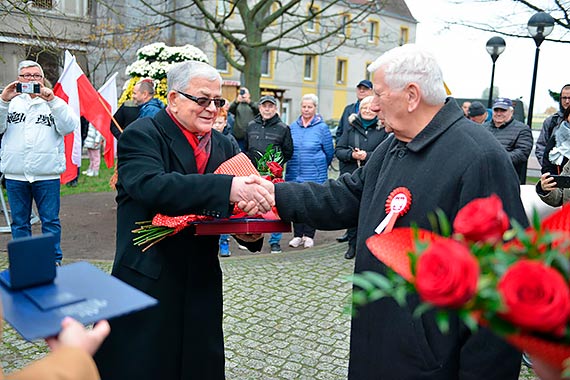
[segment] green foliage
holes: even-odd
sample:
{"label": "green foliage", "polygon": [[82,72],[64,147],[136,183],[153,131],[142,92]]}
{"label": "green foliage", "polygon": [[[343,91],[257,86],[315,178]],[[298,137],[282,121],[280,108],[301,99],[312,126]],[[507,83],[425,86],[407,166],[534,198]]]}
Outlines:
{"label": "green foliage", "polygon": [[[98,177],[89,177],[82,174],[79,177],[77,187],[69,187],[62,184],[60,193],[62,196],[72,194],[103,192],[108,192],[115,191],[109,186],[109,181],[114,172],[114,168],[107,168],[103,159],[102,159]],[[89,166],[89,159],[82,159],[82,165],[80,169],[82,171],[86,170]]]}
{"label": "green foliage", "polygon": [[257,160],[257,169],[260,175],[271,175],[270,171],[267,165],[268,162],[275,162],[282,165],[283,161],[283,156],[281,150],[273,147],[273,144],[269,144],[266,149],[264,154],[259,153],[260,157]]}

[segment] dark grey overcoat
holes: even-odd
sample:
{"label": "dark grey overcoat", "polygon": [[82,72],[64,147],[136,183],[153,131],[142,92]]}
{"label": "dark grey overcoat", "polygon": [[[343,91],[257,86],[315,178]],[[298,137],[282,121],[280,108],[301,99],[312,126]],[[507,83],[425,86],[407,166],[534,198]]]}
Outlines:
{"label": "dark grey overcoat", "polygon": [[[323,230],[334,230],[358,225],[357,248],[355,272],[372,271],[384,273],[386,269],[367,249],[365,242],[386,215],[385,202],[392,190],[401,186],[407,187],[413,196],[410,211],[396,221],[396,227],[410,226],[414,222],[421,228],[431,229],[427,215],[440,207],[452,221],[460,208],[473,199],[495,193],[499,195],[509,216],[516,219],[523,225],[528,224],[520,198],[519,182],[511,161],[504,149],[491,134],[466,119],[454,100],[449,98],[445,105],[425,128],[410,143],[403,143],[391,135],[377,148],[365,166],[322,185],[310,183],[282,183],[276,185],[276,201],[279,213],[283,219],[306,223]],[[410,297],[408,308],[400,308],[393,299],[383,299],[358,310],[358,315],[352,319],[349,378],[363,380],[478,379],[517,380],[520,367],[520,354],[501,340],[484,329],[473,335],[456,319],[452,319],[450,334],[442,335],[435,324],[433,314],[426,314],[420,319],[413,318],[412,312],[418,301]]]}

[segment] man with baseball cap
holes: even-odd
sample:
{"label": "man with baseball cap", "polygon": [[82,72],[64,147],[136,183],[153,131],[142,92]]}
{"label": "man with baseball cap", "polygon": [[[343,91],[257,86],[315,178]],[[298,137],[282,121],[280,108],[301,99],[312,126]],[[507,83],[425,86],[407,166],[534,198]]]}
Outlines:
{"label": "man with baseball cap", "polygon": [[487,109],[485,107],[482,103],[478,101],[473,101],[470,105],[468,109],[468,113],[467,115],[469,119],[479,124],[483,124],[487,119],[488,115]]}
{"label": "man with baseball cap", "polygon": [[491,120],[483,125],[490,131],[506,150],[519,177],[521,184],[526,183],[526,165],[532,149],[533,141],[531,130],[527,125],[513,118],[514,110],[512,101],[508,98],[496,98],[493,104],[493,112]]}
{"label": "man with baseball cap", "polygon": [[[258,103],[259,113],[247,126],[244,142],[245,152],[256,167],[259,159],[263,156],[266,151],[268,146],[272,143],[273,149],[282,151],[283,159],[282,166],[293,156],[293,141],[291,135],[290,129],[280,118],[277,112],[277,102],[276,98],[270,95],[265,95],[260,98]],[[270,237],[269,242],[271,249],[271,253],[281,253],[280,241],[282,237],[282,233],[272,233]]]}
{"label": "man with baseball cap", "polygon": [[[338,142],[344,130],[349,128],[350,126],[348,119],[351,114],[359,114],[359,109],[360,101],[366,97],[373,95],[373,86],[371,80],[364,79],[359,82],[356,87],[356,91],[357,101],[353,103],[346,106],[343,112],[336,131],[335,137]],[[348,241],[348,235],[346,231],[343,235],[336,238],[337,242],[344,242]]]}

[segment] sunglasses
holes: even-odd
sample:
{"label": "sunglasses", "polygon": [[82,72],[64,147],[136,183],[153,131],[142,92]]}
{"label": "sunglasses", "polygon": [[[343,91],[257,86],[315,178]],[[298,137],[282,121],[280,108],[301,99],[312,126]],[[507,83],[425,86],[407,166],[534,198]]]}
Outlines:
{"label": "sunglasses", "polygon": [[204,107],[205,108],[209,106],[211,102],[214,102],[215,107],[220,108],[224,106],[226,101],[222,98],[214,98],[200,97],[196,97],[186,93],[176,90],[178,93],[191,100],[197,103],[200,107]]}

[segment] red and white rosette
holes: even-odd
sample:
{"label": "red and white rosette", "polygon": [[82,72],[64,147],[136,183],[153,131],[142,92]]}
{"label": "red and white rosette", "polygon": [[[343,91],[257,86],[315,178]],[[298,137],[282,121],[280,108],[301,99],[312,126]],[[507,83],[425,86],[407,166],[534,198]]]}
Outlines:
{"label": "red and white rosette", "polygon": [[378,234],[391,232],[398,217],[407,213],[411,206],[412,199],[411,192],[405,187],[398,187],[391,192],[386,201],[385,208],[387,214],[374,231]]}

